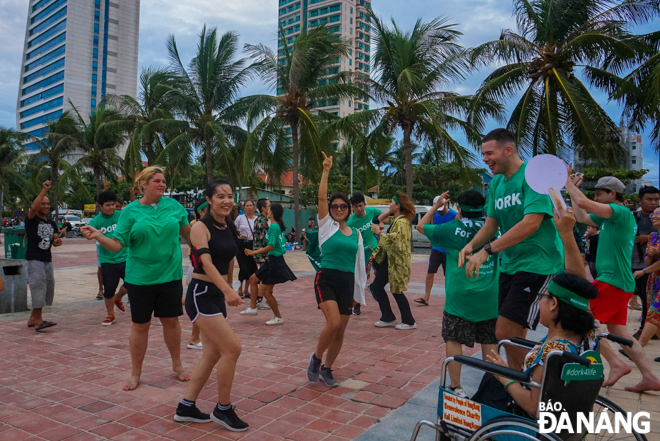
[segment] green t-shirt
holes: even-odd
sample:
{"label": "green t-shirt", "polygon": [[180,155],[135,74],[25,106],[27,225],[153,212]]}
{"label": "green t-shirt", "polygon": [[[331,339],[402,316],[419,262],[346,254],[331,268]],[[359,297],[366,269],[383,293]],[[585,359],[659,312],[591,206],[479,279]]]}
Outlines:
{"label": "green t-shirt", "polygon": [[381,210],[371,207],[365,207],[365,216],[359,218],[354,212],[345,224],[348,226],[356,229],[362,233],[365,256],[365,263],[367,263],[371,255],[378,248],[378,242],[371,229],[373,223],[373,219],[381,214]]}
{"label": "green t-shirt", "polygon": [[286,238],[279,225],[277,222],[275,222],[269,226],[267,237],[268,235],[268,240],[267,245],[271,245],[275,248],[266,254],[272,256],[283,256],[286,252],[285,246],[286,242]]}
{"label": "green t-shirt", "polygon": [[[102,232],[103,235],[108,238],[113,238],[115,229],[122,212],[118,210],[115,210],[112,216],[107,216],[102,213],[100,213],[90,221],[89,225]],[[127,249],[123,248],[117,253],[112,252],[103,247],[99,247],[99,251],[100,263],[106,263],[115,264],[125,262],[127,258]]]}
{"label": "green t-shirt", "polygon": [[339,230],[322,244],[321,268],[326,269],[332,269],[355,273],[356,256],[358,249],[358,236],[357,229],[352,228],[352,233],[349,237],[345,235]]}
{"label": "green t-shirt", "polygon": [[188,225],[188,215],[186,210],[178,201],[163,196],[155,206],[149,205],[143,205],[137,200],[129,204],[122,212],[114,232],[114,237],[120,241],[124,247],[128,247],[128,253],[125,282],[137,285],[154,285],[183,279],[182,262],[182,253],[179,238],[180,227]]}
{"label": "green t-shirt", "polygon": [[522,271],[543,275],[557,274],[563,270],[563,263],[559,247],[558,234],[554,225],[553,216],[553,206],[549,196],[540,194],[531,189],[525,179],[525,170],[527,163],[523,163],[517,172],[508,179],[500,174],[495,176],[489,186],[489,193],[486,204],[486,215],[497,220],[502,235],[506,233],[523,219],[525,215],[532,213],[540,213],[545,215],[537,231],[515,246],[504,250],[500,271],[507,274],[513,274]]}
{"label": "green t-shirt", "polygon": [[447,254],[446,279],[445,284],[446,297],[444,309],[448,313],[462,318],[471,322],[477,322],[498,318],[498,300],[499,260],[497,255],[491,255],[481,267],[479,276],[472,279],[466,277],[465,268],[458,268],[458,256],[463,247],[469,243],[483,225],[483,220],[463,219],[456,219],[442,225],[424,225],[424,232],[433,246],[440,247],[446,250]]}
{"label": "green t-shirt", "polygon": [[591,214],[591,219],[600,229],[596,260],[597,280],[617,287],[628,293],[633,293],[635,289],[635,283],[631,269],[631,259],[637,228],[634,216],[628,208],[619,204],[609,204],[613,210],[612,216],[607,219]]}

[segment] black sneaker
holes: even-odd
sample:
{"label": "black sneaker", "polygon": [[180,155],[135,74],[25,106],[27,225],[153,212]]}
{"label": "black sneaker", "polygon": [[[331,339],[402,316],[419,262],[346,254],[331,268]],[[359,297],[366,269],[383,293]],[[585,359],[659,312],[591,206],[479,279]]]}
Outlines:
{"label": "black sneaker", "polygon": [[331,369],[327,368],[325,366],[321,368],[319,373],[320,377],[324,382],[327,386],[329,386],[333,387],[338,385],[338,380],[333,376],[332,371]]}
{"label": "black sneaker", "polygon": [[314,354],[311,354],[309,365],[307,371],[307,377],[310,382],[314,383],[318,382],[319,378],[319,374],[321,366],[321,360],[316,360]]}
{"label": "black sneaker", "polygon": [[174,420],[178,422],[187,422],[206,423],[211,422],[211,416],[208,414],[202,413],[194,404],[190,406],[186,406],[181,403],[180,402],[175,412]]}
{"label": "black sneaker", "polygon": [[359,316],[361,313],[361,308],[360,310],[361,305],[362,304],[358,303],[353,307],[353,315]]}
{"label": "black sneaker", "polygon": [[245,431],[248,429],[249,425],[245,422],[240,419],[236,414],[233,405],[230,409],[223,411],[219,410],[216,404],[212,414],[211,415],[211,419],[216,422],[220,424],[229,430],[234,432]]}

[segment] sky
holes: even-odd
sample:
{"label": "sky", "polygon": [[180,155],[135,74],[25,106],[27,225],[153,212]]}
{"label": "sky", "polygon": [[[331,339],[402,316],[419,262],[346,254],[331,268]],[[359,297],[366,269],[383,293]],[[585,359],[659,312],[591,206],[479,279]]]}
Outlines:
{"label": "sky", "polygon": [[[274,48],[276,44],[278,0],[198,0],[192,1],[170,0],[141,0],[139,55],[139,71],[147,67],[164,66],[168,64],[165,45],[168,35],[175,35],[183,62],[192,58],[196,46],[197,38],[203,26],[216,27],[220,33],[234,31],[240,35],[240,45],[262,43]],[[377,14],[386,19],[393,17],[401,28],[408,29],[421,17],[425,22],[439,16],[448,16],[463,34],[461,44],[466,47],[472,47],[484,42],[498,38],[502,29],[516,29],[515,21],[512,15],[512,2],[504,0],[461,0],[456,2],[431,0],[372,0],[372,7]],[[0,0],[0,98],[0,126],[15,127],[15,115],[22,51],[24,40],[28,6],[29,0]],[[644,132],[644,168],[651,170],[645,177],[658,185],[659,169],[658,154],[650,147],[649,130]],[[455,85],[450,89],[463,94],[473,93],[489,72],[488,67],[469,76],[462,84]],[[621,109],[615,103],[608,103],[605,94],[595,93],[595,97],[616,122],[620,121]],[[266,92],[261,84],[254,81],[245,88],[243,95]],[[636,32],[643,33],[656,29],[660,20],[639,28]],[[491,122],[489,129],[497,126],[497,122]]]}

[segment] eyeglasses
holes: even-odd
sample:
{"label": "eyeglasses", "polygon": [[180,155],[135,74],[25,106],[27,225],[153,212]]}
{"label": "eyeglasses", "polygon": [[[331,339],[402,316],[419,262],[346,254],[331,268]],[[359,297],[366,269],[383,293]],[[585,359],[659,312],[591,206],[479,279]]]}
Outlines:
{"label": "eyeglasses", "polygon": [[539,293],[538,295],[538,299],[540,300],[544,297],[552,298],[553,296],[551,294],[547,294]]}
{"label": "eyeglasses", "polygon": [[346,204],[332,204],[330,207],[330,209],[335,211],[339,210],[343,211],[347,210],[349,206]]}
{"label": "eyeglasses", "polygon": [[655,212],[651,214],[648,216],[652,219],[655,218],[660,217],[660,212],[656,213]]}

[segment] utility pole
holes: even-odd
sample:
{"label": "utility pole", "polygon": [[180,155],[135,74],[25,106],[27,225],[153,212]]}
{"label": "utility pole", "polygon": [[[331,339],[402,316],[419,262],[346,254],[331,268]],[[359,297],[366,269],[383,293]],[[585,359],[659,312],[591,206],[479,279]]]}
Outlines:
{"label": "utility pole", "polygon": [[353,145],[351,142],[351,161],[350,180],[350,192],[349,197],[353,195],[353,177],[354,171],[353,173],[354,163],[354,152]]}

